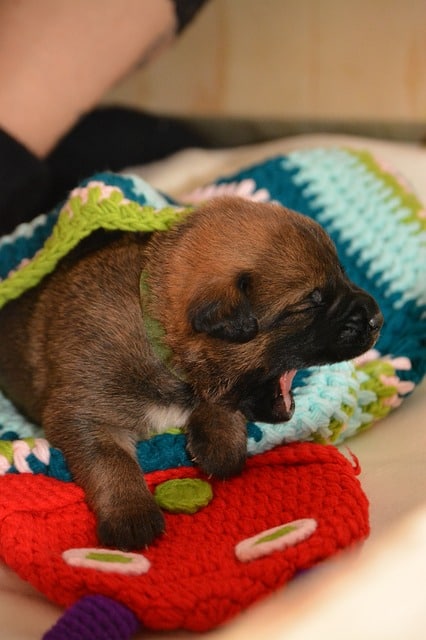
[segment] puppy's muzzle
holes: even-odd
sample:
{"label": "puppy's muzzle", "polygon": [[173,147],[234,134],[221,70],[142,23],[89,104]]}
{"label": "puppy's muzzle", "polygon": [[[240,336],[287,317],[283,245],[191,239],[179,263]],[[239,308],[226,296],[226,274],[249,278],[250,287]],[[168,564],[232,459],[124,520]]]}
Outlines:
{"label": "puppy's muzzle", "polygon": [[341,350],[341,354],[348,358],[356,356],[372,347],[377,340],[384,321],[383,316],[373,298],[367,294],[362,293],[349,300],[345,299],[339,302],[337,313],[331,313],[330,321],[337,328],[336,343],[336,347]]}

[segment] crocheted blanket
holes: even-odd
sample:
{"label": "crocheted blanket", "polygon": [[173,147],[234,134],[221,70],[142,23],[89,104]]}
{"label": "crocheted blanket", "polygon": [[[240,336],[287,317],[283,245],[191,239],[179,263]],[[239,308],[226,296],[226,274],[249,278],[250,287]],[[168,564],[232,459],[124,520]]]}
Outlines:
{"label": "crocheted blanket", "polygon": [[[370,426],[400,405],[402,400],[422,378],[426,370],[426,288],[424,282],[426,267],[426,210],[404,180],[366,152],[335,148],[307,150],[272,159],[197,190],[185,198],[185,204],[193,204],[224,193],[238,195],[256,200],[274,200],[316,219],[332,237],[337,247],[340,259],[349,277],[375,297],[385,317],[385,324],[376,349],[353,361],[299,371],[293,384],[296,404],[295,414],[290,421],[279,425],[248,424],[248,449],[250,454],[261,453],[283,442],[306,441],[339,443]],[[0,306],[35,284],[55,267],[60,258],[84,237],[97,228],[150,231],[167,228],[183,215],[182,205],[159,193],[139,178],[100,173],[74,190],[63,207],[20,228],[12,235],[0,240]],[[53,451],[44,456],[36,455],[41,442],[34,443],[31,439],[40,435],[40,431],[21,416],[4,396],[0,395],[0,437],[7,440],[27,437],[28,457],[22,454],[24,445],[19,444],[21,453],[16,459],[12,444],[0,444],[0,469],[16,471],[16,464],[22,459],[22,470],[41,471],[44,459],[54,459],[54,470],[46,469],[46,474],[65,479],[66,464],[60,465],[60,455]],[[183,439],[176,433],[172,439],[167,435],[157,437],[167,442],[168,455],[190,464],[183,451]],[[160,447],[156,439],[140,444],[142,463],[153,469],[149,461],[158,458],[154,451]]]}
{"label": "crocheted blanket", "polygon": [[[174,429],[138,444],[138,456],[149,484],[165,512],[168,533],[143,554],[128,554],[98,549],[93,518],[85,505],[81,490],[74,485],[62,453],[50,447],[38,426],[30,423],[0,394],[0,473],[4,474],[0,496],[0,556],[14,569],[58,603],[68,605],[77,602],[80,610],[49,638],[63,638],[75,619],[94,622],[93,610],[107,612],[109,624],[124,624],[129,635],[137,618],[147,626],[166,629],[182,627],[197,630],[211,628],[309,566],[368,535],[368,506],[352,467],[335,448],[322,444],[338,443],[372,425],[400,405],[426,372],[426,210],[407,183],[367,152],[338,148],[300,151],[274,158],[197,190],[178,203],[132,175],[98,174],[75,189],[63,206],[0,240],[0,306],[33,286],[54,269],[61,257],[96,228],[148,231],[166,229],[186,212],[186,207],[220,194],[234,194],[259,201],[274,200],[316,219],[333,238],[347,275],[377,299],[386,320],[377,349],[349,362],[299,371],[293,384],[296,410],[290,422],[274,425],[255,423],[247,424],[249,460],[244,475],[221,484],[202,476],[185,453],[185,435]],[[92,628],[86,637],[101,637]]]}

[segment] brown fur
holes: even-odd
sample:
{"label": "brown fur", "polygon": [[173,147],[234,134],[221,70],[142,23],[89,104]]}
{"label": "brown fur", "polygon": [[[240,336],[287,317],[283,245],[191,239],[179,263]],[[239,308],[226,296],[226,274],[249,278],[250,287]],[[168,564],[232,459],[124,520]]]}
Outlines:
{"label": "brown fur", "polygon": [[[135,442],[153,429],[163,429],[170,419],[180,420],[187,430],[189,452],[206,473],[225,478],[242,470],[246,455],[246,419],[281,421],[292,417],[279,396],[279,378],[285,371],[354,357],[373,346],[383,320],[373,299],[349,281],[340,269],[334,246],[323,230],[312,220],[273,204],[255,204],[234,197],[212,200],[171,231],[141,237],[137,234],[95,234],[67,257],[52,276],[0,311],[2,338],[0,342],[0,386],[27,415],[42,424],[51,443],[63,450],[75,479],[86,491],[87,499],[97,517],[100,542],[124,548],[138,548],[148,543],[164,529],[163,518],[147,487],[135,457]],[[149,331],[149,323],[161,332],[155,340]],[[139,285],[142,271],[145,275],[141,301]]]}

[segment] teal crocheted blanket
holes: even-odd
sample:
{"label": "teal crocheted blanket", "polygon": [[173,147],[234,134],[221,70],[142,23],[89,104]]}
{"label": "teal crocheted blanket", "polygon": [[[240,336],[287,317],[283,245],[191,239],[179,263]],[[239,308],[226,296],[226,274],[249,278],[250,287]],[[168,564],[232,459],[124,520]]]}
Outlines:
{"label": "teal crocheted blanket", "polygon": [[[293,385],[297,411],[289,422],[278,424],[251,423],[247,425],[249,455],[260,453],[284,442],[303,441],[338,443],[370,426],[398,407],[426,373],[426,210],[405,180],[367,152],[342,148],[304,150],[273,158],[198,189],[179,203],[158,192],[141,179],[130,175],[98,174],[75,189],[63,206],[17,229],[14,234],[0,239],[0,306],[40,281],[74,245],[96,228],[148,231],[166,229],[180,216],[185,215],[185,207],[224,193],[233,194],[260,201],[273,200],[316,219],[334,240],[342,263],[349,277],[375,297],[386,317],[378,347],[353,361],[299,371]],[[71,479],[61,452],[48,446],[38,425],[30,424],[4,396],[0,394],[0,473],[34,472],[66,480]],[[185,436],[171,426],[171,431],[139,443],[137,452],[145,472],[192,464],[185,452]]]}

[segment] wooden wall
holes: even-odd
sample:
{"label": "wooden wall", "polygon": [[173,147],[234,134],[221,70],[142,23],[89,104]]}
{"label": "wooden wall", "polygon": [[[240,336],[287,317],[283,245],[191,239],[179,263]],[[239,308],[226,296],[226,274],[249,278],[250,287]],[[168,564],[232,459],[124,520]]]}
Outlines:
{"label": "wooden wall", "polygon": [[426,123],[426,0],[252,0],[211,0],[173,47],[145,68],[139,69],[108,96],[108,102],[120,102],[165,112],[183,115],[229,116],[303,120],[307,119],[357,121],[372,120]]}

